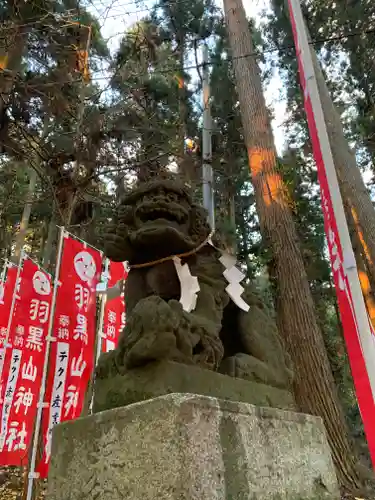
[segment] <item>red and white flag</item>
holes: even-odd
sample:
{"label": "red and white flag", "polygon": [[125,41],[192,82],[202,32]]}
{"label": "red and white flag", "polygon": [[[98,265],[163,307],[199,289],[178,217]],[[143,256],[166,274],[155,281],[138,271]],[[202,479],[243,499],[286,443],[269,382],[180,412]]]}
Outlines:
{"label": "red and white flag", "polygon": [[5,345],[7,338],[7,330],[12,301],[16,283],[18,268],[12,265],[9,265],[6,278],[5,283],[0,283],[0,401],[1,399],[1,376],[3,368],[4,359],[5,351]]}
{"label": "red and white flag", "polygon": [[2,339],[6,337],[6,331],[9,317],[9,313],[11,306],[13,294],[15,286],[18,268],[12,265],[8,265],[7,275],[4,283],[0,282],[0,346],[3,342],[2,343]]}
{"label": "red and white flag", "polygon": [[[104,314],[102,340],[102,348],[101,352],[109,352],[117,347],[119,336],[126,323],[126,317],[124,297],[122,293],[121,296],[106,302],[104,310]],[[113,287],[118,281],[126,279],[128,274],[126,263],[114,262],[110,261],[109,268],[109,273],[108,288]]]}
{"label": "red and white flag", "polygon": [[[325,163],[322,152],[322,148],[313,107],[306,80],[305,55],[301,50],[300,41],[301,34],[297,28],[295,18],[301,14],[296,11],[293,0],[288,0],[297,58],[301,85],[304,95],[304,103],[318,176],[320,186],[325,229],[336,292],[347,350],[361,415],[373,464],[375,464],[375,428],[374,424],[375,410],[374,397],[362,349],[356,314],[354,308],[351,290],[347,275],[343,265],[344,261],[343,251],[332,202],[334,194],[330,192]],[[375,340],[370,331],[371,341]]]}
{"label": "red and white flag", "polygon": [[52,336],[55,340],[51,346],[49,374],[44,401],[50,404],[43,412],[43,423],[42,427],[44,448],[42,459],[37,468],[42,477],[47,477],[51,448],[52,428],[61,422],[79,417],[82,411],[87,386],[93,370],[96,321],[96,287],[101,275],[102,261],[102,253],[67,235],[64,239],[63,251],[59,276],[59,285],[55,308],[53,331]]}
{"label": "red and white flag", "polygon": [[17,297],[9,335],[2,375],[3,385],[3,398],[0,404],[1,416],[0,439],[0,465],[24,465],[27,460],[28,451],[33,433],[34,423],[37,409],[45,355],[47,332],[51,305],[52,291],[50,276],[39,268],[39,266],[26,257],[20,274],[18,295]]}

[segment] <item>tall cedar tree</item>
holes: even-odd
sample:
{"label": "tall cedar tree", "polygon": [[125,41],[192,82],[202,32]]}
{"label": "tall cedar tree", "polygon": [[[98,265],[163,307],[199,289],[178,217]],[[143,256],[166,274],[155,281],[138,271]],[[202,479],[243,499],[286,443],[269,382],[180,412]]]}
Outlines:
{"label": "tall cedar tree", "polygon": [[263,94],[259,67],[253,55],[254,49],[244,9],[241,0],[224,0],[225,15],[232,52],[243,125],[262,236],[272,250],[272,260],[270,270],[276,285],[276,292],[275,296],[278,327],[294,363],[295,371],[294,389],[296,399],[301,411],[321,416],[324,421],[340,483],[353,490],[361,486],[353,457],[353,453],[345,420],[338,398],[321,331],[318,324],[317,317],[300,249],[295,225],[292,217],[289,197],[278,167],[275,148],[270,121]]}

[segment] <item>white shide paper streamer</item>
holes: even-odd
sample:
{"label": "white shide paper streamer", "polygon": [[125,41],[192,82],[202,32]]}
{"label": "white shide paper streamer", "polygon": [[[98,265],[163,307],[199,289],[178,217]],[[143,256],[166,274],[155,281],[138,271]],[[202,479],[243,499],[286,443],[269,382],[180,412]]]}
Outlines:
{"label": "white shide paper streamer", "polygon": [[199,292],[200,288],[197,277],[191,275],[190,270],[188,264],[181,265],[181,260],[179,257],[175,256],[173,260],[178,277],[180,282],[181,288],[181,295],[180,302],[185,312],[190,312],[195,309],[197,300],[197,292]]}
{"label": "white shide paper streamer", "polygon": [[[234,303],[243,311],[248,312],[250,308],[241,296],[244,290],[240,283],[244,278],[245,276],[236,266],[237,261],[235,257],[220,251],[223,254],[219,260],[225,269],[223,275],[228,282],[229,283],[225,290]],[[200,288],[197,277],[192,276],[188,264],[181,265],[181,260],[179,257],[175,256],[173,260],[180,283],[181,287],[181,295],[180,302],[183,308],[186,312],[190,312],[195,309],[197,301],[197,293],[199,292]],[[214,246],[210,239],[209,244]]]}

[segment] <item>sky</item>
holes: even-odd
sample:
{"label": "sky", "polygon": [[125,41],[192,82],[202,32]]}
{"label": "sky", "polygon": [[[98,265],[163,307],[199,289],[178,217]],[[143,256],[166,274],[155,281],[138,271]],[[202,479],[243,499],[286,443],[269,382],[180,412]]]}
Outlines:
{"label": "sky", "polygon": [[[98,17],[102,27],[102,36],[108,40],[111,51],[114,51],[118,46],[124,31],[131,25],[145,16],[154,2],[151,0],[140,1],[134,0],[92,0],[92,5],[91,9],[92,13]],[[272,124],[274,133],[276,147],[279,153],[281,153],[284,145],[283,122],[286,116],[286,103],[282,96],[282,84],[281,80],[276,72],[272,77],[270,82],[264,90],[267,105],[270,106],[273,112],[274,119]],[[262,20],[261,12],[269,8],[269,0],[243,0],[243,2],[247,15],[252,17],[258,26]],[[222,0],[216,0],[217,5],[222,8],[223,7]],[[275,57],[271,55],[268,57]]]}

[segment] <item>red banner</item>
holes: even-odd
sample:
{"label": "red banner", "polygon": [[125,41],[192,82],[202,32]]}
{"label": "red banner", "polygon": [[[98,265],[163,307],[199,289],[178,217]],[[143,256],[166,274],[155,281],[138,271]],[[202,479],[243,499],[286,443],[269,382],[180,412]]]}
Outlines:
{"label": "red banner", "polygon": [[42,425],[44,448],[42,460],[38,467],[38,471],[42,477],[47,477],[48,467],[50,457],[52,429],[58,423],[79,417],[82,411],[87,386],[93,370],[96,321],[96,287],[101,275],[102,259],[101,253],[70,237],[65,237],[61,265],[59,274],[60,280],[55,309],[53,332],[54,341],[51,348],[49,376],[46,390],[45,401],[49,403],[49,407],[43,411],[43,425]]}
{"label": "red banner", "polygon": [[26,257],[20,275],[20,285],[9,335],[2,377],[4,390],[3,400],[1,405],[0,458],[0,465],[24,465],[27,460],[28,449],[31,441],[39,396],[45,354],[46,340],[50,311],[52,292],[50,276],[39,269],[37,265]]}
{"label": "red banner", "polygon": [[304,104],[310,133],[320,186],[325,228],[339,309],[355,388],[369,448],[373,463],[375,464],[375,428],[374,424],[375,410],[374,399],[362,351],[349,283],[343,265],[343,254],[340,239],[336,222],[323,158],[311,100],[308,92],[296,25],[294,17],[292,1],[289,0],[289,8],[298,62],[301,84],[304,94]]}
{"label": "red banner", "polygon": [[7,335],[7,329],[9,317],[15,286],[17,276],[18,268],[14,266],[8,268],[5,284],[0,283],[0,402],[1,400],[1,383],[3,366],[4,362],[5,346],[6,339]]}
{"label": "red banner", "polygon": [[[116,348],[117,346],[120,333],[125,326],[126,322],[125,304],[123,294],[121,296],[106,302],[104,313],[103,329],[102,352],[107,352]],[[113,287],[118,281],[126,279],[128,273],[126,263],[112,262],[110,262],[109,271],[110,274],[108,282],[108,288]]]}

